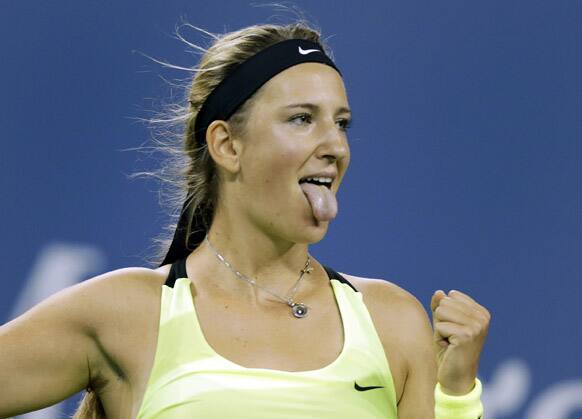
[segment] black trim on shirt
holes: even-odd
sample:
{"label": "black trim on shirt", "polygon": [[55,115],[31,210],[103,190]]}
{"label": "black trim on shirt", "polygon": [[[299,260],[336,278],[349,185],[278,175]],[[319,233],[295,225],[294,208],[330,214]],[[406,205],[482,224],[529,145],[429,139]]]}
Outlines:
{"label": "black trim on shirt", "polygon": [[323,266],[323,267],[326,271],[330,279],[335,279],[351,287],[355,292],[359,292],[347,279],[337,272],[331,268],[324,265]]}
{"label": "black trim on shirt", "polygon": [[182,258],[175,261],[172,265],[169,274],[165,283],[166,286],[173,288],[176,280],[179,278],[187,278],[186,266],[185,261],[186,258]]}
{"label": "black trim on shirt", "polygon": [[[176,280],[179,278],[187,278],[186,266],[185,262],[186,258],[182,258],[175,261],[172,265],[168,276],[166,281],[164,285],[173,288]],[[340,274],[331,268],[326,266],[323,266],[330,280],[334,279],[346,284],[352,288],[355,292],[359,292],[349,281]]]}

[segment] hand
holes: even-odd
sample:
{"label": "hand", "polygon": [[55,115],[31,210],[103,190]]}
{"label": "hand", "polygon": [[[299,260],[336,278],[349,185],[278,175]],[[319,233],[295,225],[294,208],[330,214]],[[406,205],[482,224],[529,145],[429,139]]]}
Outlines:
{"label": "hand", "polygon": [[438,380],[444,392],[453,395],[461,395],[469,393],[473,388],[477,373],[480,355],[487,335],[490,319],[490,312],[467,295],[459,291],[452,290],[447,295],[441,290],[437,290],[431,300],[431,306],[433,317],[434,344],[437,355],[438,371]]}

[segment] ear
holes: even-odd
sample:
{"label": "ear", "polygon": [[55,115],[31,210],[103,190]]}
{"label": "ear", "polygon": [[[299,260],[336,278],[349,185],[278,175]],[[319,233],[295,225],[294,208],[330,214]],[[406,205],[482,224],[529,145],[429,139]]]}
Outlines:
{"label": "ear", "polygon": [[229,126],[228,122],[221,120],[214,120],[208,127],[206,134],[206,139],[210,155],[217,165],[229,172],[233,174],[239,171],[240,166],[239,155],[240,151],[238,145],[233,136]]}

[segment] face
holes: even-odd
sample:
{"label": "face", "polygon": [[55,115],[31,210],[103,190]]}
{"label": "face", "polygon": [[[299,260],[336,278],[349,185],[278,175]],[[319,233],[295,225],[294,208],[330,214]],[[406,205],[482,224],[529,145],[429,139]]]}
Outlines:
{"label": "face", "polygon": [[[288,241],[299,243],[313,243],[322,239],[333,216],[329,211],[349,163],[350,155],[346,132],[351,116],[343,82],[340,75],[331,67],[318,63],[304,63],[292,67],[280,73],[267,82],[257,93],[249,114],[244,136],[238,144],[240,151],[240,172],[237,177],[235,190],[238,210],[252,222],[267,232]],[[333,178],[329,187],[315,185],[315,180],[307,189],[302,180],[318,175]],[[319,198],[323,198],[323,210],[314,208],[314,204]],[[316,191],[311,194],[304,192],[310,188]]]}

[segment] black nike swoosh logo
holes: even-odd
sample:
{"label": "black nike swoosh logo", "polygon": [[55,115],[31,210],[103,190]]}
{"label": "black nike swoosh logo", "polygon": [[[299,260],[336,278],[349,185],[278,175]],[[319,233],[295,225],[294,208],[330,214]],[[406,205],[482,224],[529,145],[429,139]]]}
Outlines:
{"label": "black nike swoosh logo", "polygon": [[385,388],[382,386],[360,386],[356,383],[358,382],[354,382],[354,388],[358,391],[366,391],[379,388]]}

